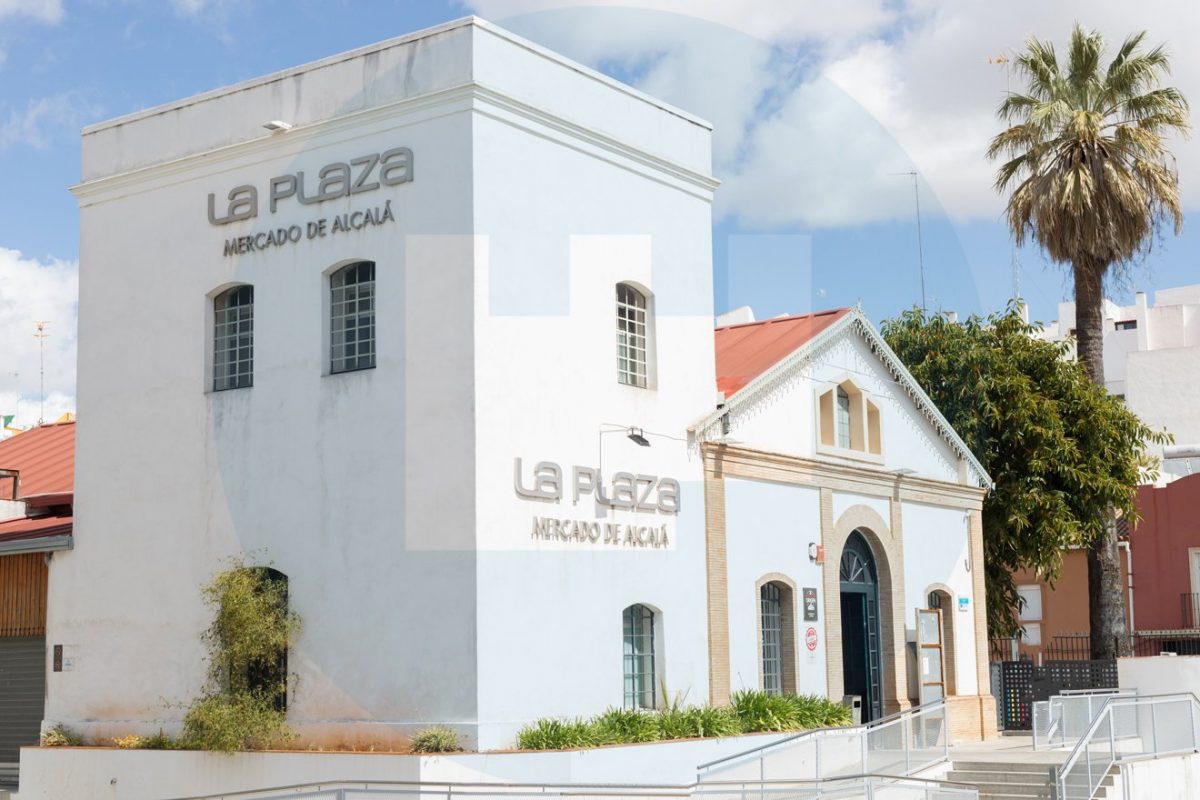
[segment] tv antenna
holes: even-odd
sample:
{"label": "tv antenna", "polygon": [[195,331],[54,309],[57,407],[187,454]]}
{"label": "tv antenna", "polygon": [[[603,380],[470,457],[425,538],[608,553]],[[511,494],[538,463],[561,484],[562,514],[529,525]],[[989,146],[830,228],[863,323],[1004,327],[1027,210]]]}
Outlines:
{"label": "tv antenna", "polygon": [[36,332],[32,335],[39,340],[39,372],[40,376],[39,381],[40,397],[38,426],[44,424],[44,403],[45,399],[44,380],[44,340],[51,334],[45,333],[45,326],[50,323],[47,321],[35,321]]}
{"label": "tv antenna", "polygon": [[923,261],[923,248],[919,194],[918,174],[914,169],[903,172],[889,173],[893,175],[906,175],[911,176],[913,181],[917,229],[918,261],[921,290],[921,307],[923,312],[927,311],[925,280]]}

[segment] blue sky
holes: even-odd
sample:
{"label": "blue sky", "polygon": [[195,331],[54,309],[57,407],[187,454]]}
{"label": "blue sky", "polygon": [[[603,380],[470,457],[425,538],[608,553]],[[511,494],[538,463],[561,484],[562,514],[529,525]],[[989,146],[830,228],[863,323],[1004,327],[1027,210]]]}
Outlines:
{"label": "blue sky", "polygon": [[[131,0],[0,0],[0,245],[0,414],[17,412],[23,425],[36,421],[37,359],[31,320],[51,319],[47,349],[48,419],[74,404],[74,276],[78,254],[78,212],[68,187],[78,180],[80,126],[284,68],[475,12],[714,121],[714,173],[723,181],[714,210],[715,299],[718,311],[749,303],[760,317],[860,302],[877,322],[921,301],[911,170],[919,172],[926,296],[929,306],[969,313],[1001,309],[1012,294],[1012,250],[981,150],[998,128],[991,115],[1005,88],[1005,72],[986,58],[1013,50],[1028,33],[1061,39],[1076,15],[1117,36],[1141,27],[1170,44],[1172,32],[1200,29],[1198,12],[1165,2],[1144,2],[1134,11],[1114,2],[1043,4],[1018,0],[999,12],[985,5],[944,0],[847,0],[838,4],[753,0],[744,4],[650,0],[634,10],[555,0],[479,0],[456,2],[294,0],[138,2]],[[1183,236],[1166,238],[1113,294],[1200,281],[1200,236],[1189,222]],[[1022,289],[1035,317],[1049,321],[1070,292],[1062,271],[1030,247],[1019,253]],[[1186,205],[1200,205],[1200,163],[1195,142],[1177,144]],[[1200,58],[1178,43],[1175,83],[1200,97]]]}

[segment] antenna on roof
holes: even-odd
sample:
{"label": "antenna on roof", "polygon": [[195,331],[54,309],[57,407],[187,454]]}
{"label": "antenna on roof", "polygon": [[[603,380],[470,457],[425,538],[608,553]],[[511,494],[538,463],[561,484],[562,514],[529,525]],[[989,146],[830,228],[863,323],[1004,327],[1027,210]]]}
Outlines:
{"label": "antenna on roof", "polygon": [[37,332],[32,335],[39,340],[40,398],[38,426],[44,424],[44,403],[45,399],[44,382],[44,339],[50,335],[44,332],[45,326],[50,323],[47,321],[35,321],[35,325]]}
{"label": "antenna on roof", "polygon": [[894,175],[910,175],[913,180],[917,230],[918,260],[921,288],[921,307],[923,312],[927,311],[925,280],[923,261],[923,248],[919,194],[918,173],[914,170],[889,174]]}

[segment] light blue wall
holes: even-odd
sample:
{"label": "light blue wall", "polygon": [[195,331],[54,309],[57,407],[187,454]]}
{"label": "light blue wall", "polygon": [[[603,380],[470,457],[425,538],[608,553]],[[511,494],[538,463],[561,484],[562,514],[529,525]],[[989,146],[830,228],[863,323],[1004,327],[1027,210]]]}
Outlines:
{"label": "light blue wall", "polygon": [[[822,567],[811,562],[808,556],[809,542],[820,542],[819,491],[811,488],[732,478],[725,481],[726,540],[728,571],[731,686],[733,690],[760,687],[757,581],[767,573],[781,573],[794,581],[798,673],[797,688],[802,693],[825,695],[827,691]],[[802,620],[802,591],[805,586],[817,589],[819,619],[815,623]],[[818,644],[811,652],[805,645],[805,632],[810,627],[816,629]]]}

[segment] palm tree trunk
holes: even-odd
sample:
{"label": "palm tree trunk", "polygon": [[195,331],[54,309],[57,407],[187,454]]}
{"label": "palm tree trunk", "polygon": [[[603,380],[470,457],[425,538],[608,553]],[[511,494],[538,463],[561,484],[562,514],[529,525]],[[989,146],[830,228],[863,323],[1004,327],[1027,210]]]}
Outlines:
{"label": "palm tree trunk", "polygon": [[[1108,660],[1129,654],[1130,645],[1126,622],[1124,596],[1121,581],[1118,542],[1115,526],[1106,519],[1102,532],[1089,547],[1088,564],[1089,614],[1092,658]],[[1085,263],[1073,264],[1076,308],[1076,338],[1078,359],[1092,382],[1104,388],[1103,340],[1104,332],[1102,286],[1107,264]]]}

